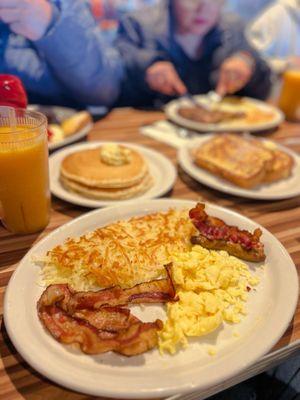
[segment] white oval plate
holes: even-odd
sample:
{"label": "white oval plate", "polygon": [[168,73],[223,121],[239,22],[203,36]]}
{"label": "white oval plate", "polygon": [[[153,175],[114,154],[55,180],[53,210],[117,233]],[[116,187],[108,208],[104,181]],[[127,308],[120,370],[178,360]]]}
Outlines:
{"label": "white oval plate", "polygon": [[122,202],[122,204],[138,200],[144,200],[159,197],[171,190],[175,182],[177,176],[177,172],[173,164],[163,155],[151,149],[138,145],[125,142],[113,142],[115,143],[122,144],[132,148],[142,154],[148,164],[150,173],[154,180],[153,186],[146,192],[142,195],[126,200],[96,200],[87,198],[75,193],[67,191],[60,182],[59,178],[60,172],[60,166],[62,161],[67,155],[77,151],[95,148],[109,142],[100,141],[96,142],[84,143],[70,146],[67,148],[54,153],[49,159],[50,181],[50,188],[52,193],[59,198],[74,204],[91,208],[97,208],[105,206],[111,206]]}
{"label": "white oval plate", "polygon": [[247,189],[241,188],[209,172],[204,169],[197,166],[193,161],[191,154],[191,150],[197,146],[199,146],[214,136],[213,134],[206,134],[193,140],[189,143],[178,150],[178,161],[183,170],[189,175],[197,181],[207,186],[222,192],[241,197],[262,200],[277,200],[291,198],[300,195],[300,156],[289,149],[274,142],[273,143],[280,149],[291,155],[294,159],[295,163],[292,174],[289,178],[268,184],[262,185],[252,189]]}
{"label": "white oval plate", "polygon": [[[65,107],[55,106],[30,105],[28,108],[29,110],[38,111],[42,113],[48,113],[44,110],[50,110],[55,116],[59,122],[61,122],[75,114],[77,111],[74,109]],[[48,147],[50,151],[52,151],[65,146],[69,144],[74,143],[86,137],[89,132],[93,127],[93,123],[89,123],[77,132],[71,135],[60,141],[51,143],[52,142],[48,142]]]}
{"label": "white oval plate", "polygon": [[[264,102],[252,98],[244,97],[245,100],[254,104],[263,111],[274,113],[274,117],[271,121],[258,123],[254,124],[238,123],[238,121],[233,123],[222,123],[210,124],[197,122],[183,118],[178,113],[179,108],[185,105],[191,105],[191,103],[188,99],[180,98],[172,101],[166,105],[165,112],[168,118],[174,122],[188,129],[195,130],[201,132],[225,132],[223,131],[239,132],[243,131],[248,132],[257,132],[271,129],[277,127],[284,119],[284,115],[279,109]],[[198,95],[194,98],[205,103],[207,100],[205,95]]]}
{"label": "white oval plate", "polygon": [[[265,246],[267,265],[258,269],[261,281],[256,290],[251,291],[247,306],[248,314],[239,325],[225,325],[214,333],[193,341],[187,349],[173,356],[166,355],[162,357],[156,349],[143,355],[129,358],[112,353],[93,356],[88,356],[55,341],[43,328],[37,316],[36,304],[44,288],[38,285],[40,268],[32,262],[33,255],[43,255],[54,246],[60,244],[68,237],[78,236],[117,220],[155,212],[166,211],[171,207],[179,209],[192,207],[196,204],[190,201],[170,199],[148,200],[90,212],[60,227],[38,243],[26,254],[11,278],[5,295],[4,308],[5,324],[9,335],[17,350],[30,365],[49,379],[71,389],[92,395],[119,398],[153,398],[197,390],[204,390],[233,376],[254,362],[270,350],[284,333],[293,316],[298,298],[298,278],[294,264],[287,252],[277,239],[269,232],[260,226],[263,232],[262,240]],[[232,211],[207,203],[207,212],[241,228],[252,231],[260,225]],[[163,306],[153,305],[138,311],[148,321],[164,316]],[[207,348],[213,344],[218,352],[215,356],[208,355]],[[238,331],[239,337],[232,333]],[[252,264],[250,268],[258,268]]]}

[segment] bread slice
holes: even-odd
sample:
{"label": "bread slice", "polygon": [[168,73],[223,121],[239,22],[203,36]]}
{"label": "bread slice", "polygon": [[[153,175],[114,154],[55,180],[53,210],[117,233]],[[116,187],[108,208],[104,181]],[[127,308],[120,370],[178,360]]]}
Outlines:
{"label": "bread slice", "polygon": [[73,115],[62,122],[61,127],[64,133],[64,136],[67,137],[72,135],[76,133],[92,122],[92,120],[91,116],[88,112],[84,111],[82,111]]}
{"label": "bread slice", "polygon": [[279,180],[288,178],[291,175],[294,164],[294,161],[292,157],[288,154],[278,149],[273,151],[274,159],[271,170],[270,168],[267,172],[263,180],[263,182],[267,183],[274,182]]}
{"label": "bread slice", "polygon": [[236,135],[228,134],[221,134],[206,142],[193,152],[194,160],[197,165],[243,188],[252,188],[261,183],[272,168],[274,160],[274,156],[272,151],[256,144],[254,140],[244,138]]}

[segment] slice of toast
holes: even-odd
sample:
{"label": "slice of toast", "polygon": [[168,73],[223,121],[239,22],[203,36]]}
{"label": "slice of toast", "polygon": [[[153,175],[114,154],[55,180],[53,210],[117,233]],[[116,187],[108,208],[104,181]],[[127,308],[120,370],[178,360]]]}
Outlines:
{"label": "slice of toast", "polygon": [[274,182],[279,180],[288,178],[291,175],[294,164],[294,159],[288,154],[278,149],[274,149],[273,152],[274,159],[272,164],[272,168],[266,172],[266,174],[263,180],[263,182],[268,183]]}
{"label": "slice of toast", "polygon": [[238,186],[245,188],[252,188],[261,183],[272,168],[274,160],[274,156],[272,151],[256,144],[254,140],[246,139],[242,137],[230,134],[223,134],[214,137],[193,151],[194,160],[197,165],[233,183]]}

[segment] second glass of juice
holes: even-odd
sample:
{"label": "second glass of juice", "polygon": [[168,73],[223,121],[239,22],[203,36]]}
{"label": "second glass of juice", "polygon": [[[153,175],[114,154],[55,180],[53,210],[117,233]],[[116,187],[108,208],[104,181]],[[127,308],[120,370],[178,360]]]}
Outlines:
{"label": "second glass of juice", "polygon": [[37,112],[28,111],[23,109],[14,109],[10,107],[0,107],[0,218],[5,227],[13,233],[21,234],[34,233],[39,231],[46,227],[49,221],[50,213],[50,201],[48,159],[47,128],[47,120],[45,116]]}
{"label": "second glass of juice", "polygon": [[293,68],[286,71],[283,76],[283,82],[281,94],[279,100],[279,106],[284,113],[287,119],[291,121],[298,122],[300,121],[300,94],[299,96],[300,88],[300,69]]}

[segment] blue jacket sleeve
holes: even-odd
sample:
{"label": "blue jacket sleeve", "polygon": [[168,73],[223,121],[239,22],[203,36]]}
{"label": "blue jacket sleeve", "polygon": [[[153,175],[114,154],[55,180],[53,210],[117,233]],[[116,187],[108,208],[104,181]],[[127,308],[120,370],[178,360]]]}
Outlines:
{"label": "blue jacket sleeve", "polygon": [[38,52],[45,60],[52,70],[54,75],[68,93],[80,103],[86,104],[103,105],[109,106],[113,104],[119,95],[121,78],[122,80],[123,69],[119,53],[108,44],[105,41],[91,14],[87,1],[83,0],[62,0],[55,3],[54,7],[58,7],[58,13],[45,36],[39,40],[33,43]]}
{"label": "blue jacket sleeve", "polygon": [[[161,48],[159,48],[157,37],[160,18],[164,18],[159,13],[160,8],[155,8],[151,7],[145,9],[145,13],[138,12],[137,16],[135,13],[124,16],[120,23],[116,43],[116,45],[123,59],[125,71],[122,87],[122,95],[119,101],[120,105],[127,104],[125,105],[137,106],[142,103],[150,105],[157,94],[149,88],[145,80],[145,74],[148,67],[157,61],[170,61],[169,54]],[[151,25],[151,21],[156,21],[156,29]],[[165,21],[162,21],[162,25],[165,26]]]}

